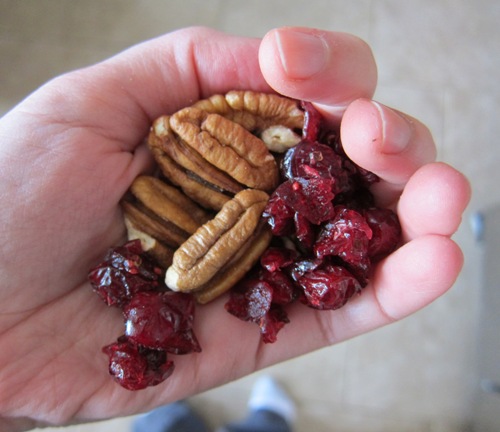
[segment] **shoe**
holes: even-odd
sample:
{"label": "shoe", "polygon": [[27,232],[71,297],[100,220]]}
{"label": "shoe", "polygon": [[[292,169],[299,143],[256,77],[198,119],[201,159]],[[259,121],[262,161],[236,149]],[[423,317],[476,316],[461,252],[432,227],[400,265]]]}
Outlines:
{"label": "shoe", "polygon": [[264,410],[272,412],[280,416],[290,425],[294,424],[296,417],[296,408],[295,403],[279,383],[271,376],[264,375],[259,378],[254,385],[251,392],[248,403],[248,407],[249,411],[253,411]]}

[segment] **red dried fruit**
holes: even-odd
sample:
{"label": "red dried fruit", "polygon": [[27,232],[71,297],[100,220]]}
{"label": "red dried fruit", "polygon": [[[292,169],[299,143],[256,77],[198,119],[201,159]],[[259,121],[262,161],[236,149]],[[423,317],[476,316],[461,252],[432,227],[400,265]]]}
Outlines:
{"label": "red dried fruit", "polygon": [[360,292],[362,288],[357,279],[347,270],[342,266],[328,265],[309,272],[298,278],[297,282],[304,289],[304,295],[300,300],[310,307],[322,310],[330,310],[337,309],[343,306],[356,294]]}
{"label": "red dried fruit", "polygon": [[246,279],[238,284],[232,289],[229,301],[225,304],[225,308],[228,312],[242,320],[257,323],[262,319],[269,310],[271,306],[272,296],[272,287],[266,282],[259,279]]}
{"label": "red dried fruit", "polygon": [[303,139],[310,142],[314,142],[318,140],[319,133],[322,122],[322,117],[312,104],[311,102],[301,101],[301,106],[304,111],[304,124],[302,133]]}
{"label": "red dried fruit", "polygon": [[194,300],[190,295],[169,291],[164,292],[143,292],[136,294],[124,308],[123,312],[126,320],[125,327],[125,333],[128,338],[135,343],[151,349],[161,349],[174,354],[186,354],[192,352],[200,352],[201,348],[192,330],[192,326],[194,318]]}
{"label": "red dried fruit", "polygon": [[109,306],[116,306],[121,307],[131,299],[133,295],[139,292],[159,289],[164,284],[161,277],[162,271],[148,256],[144,255],[139,240],[129,242],[122,246],[111,250],[107,254],[103,262],[90,271],[89,276],[90,283],[95,291],[103,300]]}
{"label": "red dried fruit", "polygon": [[332,180],[331,184],[333,195],[349,192],[352,188],[349,172],[344,167],[343,159],[329,146],[315,142],[303,141],[286,152],[282,165],[283,174],[287,179],[304,178],[310,178],[319,177]]}
{"label": "red dried fruit", "polygon": [[299,293],[293,280],[288,275],[281,271],[270,272],[263,269],[259,277],[259,278],[271,286],[272,290],[272,295],[271,302],[274,304],[285,305],[293,302],[297,298]]}
{"label": "red dried fruit", "polygon": [[[284,182],[276,189],[272,196],[279,196],[283,201],[287,208],[299,213],[313,224],[319,224],[334,217],[334,211],[332,201],[334,197],[332,190],[333,179],[317,177],[315,178],[298,178]],[[272,214],[273,207],[268,205],[263,214],[270,215],[276,219],[282,218],[282,215],[278,215]]]}
{"label": "red dried fruit", "polygon": [[229,300],[225,305],[225,309],[230,313],[244,321],[249,321],[258,324],[261,333],[262,341],[266,343],[272,343],[276,341],[277,334],[289,320],[282,306],[273,302],[273,288],[271,284],[266,281],[259,279],[248,279],[241,282],[231,291]]}
{"label": "red dried fruit", "polygon": [[162,382],[170,376],[174,370],[174,366],[173,362],[168,360],[165,351],[153,350],[138,346],[131,343],[127,339],[122,337],[118,341],[103,348],[103,352],[109,356],[109,373],[121,386],[129,390],[140,390],[150,386],[154,386]]}
{"label": "red dried fruit", "polygon": [[369,245],[368,254],[373,262],[376,262],[383,258],[395,250],[399,243],[401,238],[401,227],[397,216],[391,209],[375,208],[369,208],[364,213],[366,220],[372,231],[373,235]]}
{"label": "red dried fruit", "polygon": [[271,228],[272,234],[275,236],[286,236],[292,234],[294,225],[294,220],[293,220],[295,212],[285,202],[282,196],[278,194],[272,194],[264,211],[262,216],[266,219],[268,224]]}
{"label": "red dried fruit", "polygon": [[337,256],[347,263],[355,266],[361,263],[367,259],[369,243],[372,236],[372,231],[364,216],[353,210],[346,208],[340,208],[336,207],[337,215],[323,227],[314,246],[315,255],[319,258],[323,258],[327,256]]}
{"label": "red dried fruit", "polygon": [[294,250],[286,248],[270,247],[263,254],[260,259],[260,265],[265,269],[270,272],[274,272],[283,268],[291,266],[294,263],[298,256],[298,253]]}
{"label": "red dried fruit", "polygon": [[276,342],[278,333],[284,326],[286,324],[290,322],[286,313],[282,306],[278,305],[272,304],[270,309],[266,315],[264,316],[259,324],[262,340],[265,343],[272,343]]}

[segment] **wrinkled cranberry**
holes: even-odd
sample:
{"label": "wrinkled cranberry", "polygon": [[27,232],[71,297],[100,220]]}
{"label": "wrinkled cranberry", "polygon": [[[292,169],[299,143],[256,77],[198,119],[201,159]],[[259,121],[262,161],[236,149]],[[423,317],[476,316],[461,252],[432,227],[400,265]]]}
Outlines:
{"label": "wrinkled cranberry", "polygon": [[142,252],[140,241],[135,240],[109,251],[103,262],[90,271],[89,275],[89,279],[95,291],[104,301],[108,306],[123,306],[135,293],[157,289],[164,285],[161,278],[162,270]]}
{"label": "wrinkled cranberry", "polygon": [[346,208],[336,208],[337,212],[336,216],[324,226],[319,235],[314,247],[315,255],[319,258],[323,258],[326,256],[337,256],[346,262],[354,266],[362,262],[367,258],[369,242],[372,237],[372,231],[364,216],[353,210]]}
{"label": "wrinkled cranberry", "polygon": [[298,284],[304,289],[304,295],[300,300],[312,308],[323,310],[330,310],[337,309],[345,305],[348,300],[361,291],[361,286],[356,278],[347,270],[343,267],[330,265],[306,273],[297,280]]}
{"label": "wrinkled cranberry", "polygon": [[[319,224],[324,221],[328,220],[334,216],[334,211],[332,201],[334,196],[332,190],[333,179],[319,178],[299,178],[287,181],[283,183],[277,188],[273,194],[279,196],[283,201],[287,208],[299,213],[313,224]],[[263,214],[276,218],[281,216],[272,214],[273,207],[268,205]]]}
{"label": "wrinkled cranberry", "polygon": [[286,324],[290,322],[288,317],[285,311],[282,306],[276,304],[272,304],[270,309],[266,315],[262,318],[259,324],[260,329],[261,333],[262,341],[266,343],[272,343],[276,342],[278,333]]}
{"label": "wrinkled cranberry", "polygon": [[260,265],[265,269],[270,272],[274,272],[283,268],[291,266],[295,261],[299,254],[294,250],[282,247],[269,247],[263,254],[260,259]]}
{"label": "wrinkled cranberry", "polygon": [[344,169],[343,160],[340,156],[336,154],[332,148],[326,145],[315,142],[302,141],[301,143],[287,151],[282,163],[282,170],[285,177],[290,179],[319,177],[333,180],[331,184],[334,195],[347,192],[352,188],[350,179],[349,172]]}
{"label": "wrinkled cranberry", "polygon": [[271,300],[273,304],[285,305],[292,302],[297,298],[299,293],[293,280],[285,273],[281,271],[277,271],[271,272],[264,270],[261,273],[259,278],[269,284],[272,289],[272,295]]}
{"label": "wrinkled cranberry", "polygon": [[268,225],[271,227],[271,231],[274,236],[286,236],[292,234],[294,225],[293,219],[295,212],[285,202],[284,198],[280,194],[273,193],[270,198],[262,215],[267,221]]}
{"label": "wrinkled cranberry", "polygon": [[124,308],[123,312],[126,320],[125,333],[128,338],[135,343],[153,349],[161,349],[174,354],[186,354],[192,352],[200,352],[201,348],[192,330],[194,315],[194,301],[190,295],[168,291],[166,292],[145,292],[137,293]]}
{"label": "wrinkled cranberry", "polygon": [[150,386],[154,386],[162,382],[170,376],[174,370],[174,366],[173,362],[168,360],[165,351],[153,350],[135,345],[122,336],[118,341],[103,348],[103,352],[109,356],[109,372],[118,383],[123,387],[129,390],[140,390]]}
{"label": "wrinkled cranberry", "polygon": [[302,134],[304,140],[312,142],[317,141],[319,135],[320,129],[322,122],[322,117],[311,102],[301,101],[301,106],[304,111],[304,124]]}
{"label": "wrinkled cranberry", "polygon": [[[272,302],[274,294],[282,301],[285,294],[283,289],[275,294],[272,283],[261,279],[248,279],[241,282],[231,291],[229,300],[225,305],[225,309],[230,313],[242,320],[256,323],[260,329],[262,341],[266,343],[272,343],[276,341],[277,334],[289,320],[286,313],[280,304]],[[273,275],[279,272],[274,272]]]}
{"label": "wrinkled cranberry", "polygon": [[307,250],[311,250],[315,242],[316,238],[316,230],[314,225],[304,216],[297,212],[294,217],[295,235],[297,239],[299,244],[303,249]]}
{"label": "wrinkled cranberry", "polygon": [[401,235],[401,227],[397,216],[391,209],[375,208],[369,208],[364,213],[365,218],[373,233],[372,239],[370,240],[368,254],[373,262],[378,261],[386,256],[396,249],[400,241]]}
{"label": "wrinkled cranberry", "polygon": [[248,279],[241,282],[231,291],[231,295],[229,301],[225,304],[225,309],[230,313],[245,321],[249,321],[257,323],[261,320],[270,309],[272,298],[272,287],[265,281],[258,279]]}

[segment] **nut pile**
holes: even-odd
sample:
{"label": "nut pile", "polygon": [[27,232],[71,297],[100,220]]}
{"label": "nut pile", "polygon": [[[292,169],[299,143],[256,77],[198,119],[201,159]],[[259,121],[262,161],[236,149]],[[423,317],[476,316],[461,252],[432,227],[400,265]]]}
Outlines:
{"label": "nut pile", "polygon": [[90,281],[94,289],[108,305],[120,307],[124,316],[125,330],[115,343],[102,349],[109,356],[109,372],[124,388],[135,390],[158,384],[172,373],[175,364],[166,355],[200,352],[201,348],[192,329],[196,302],[203,305],[230,290],[225,310],[243,320],[253,322],[259,326],[263,342],[275,343],[279,331],[288,321],[285,306],[297,300],[314,309],[337,309],[368,284],[372,265],[394,250],[400,241],[400,228],[397,217],[391,210],[376,208],[369,187],[378,178],[347,159],[337,134],[324,129],[319,115],[311,105],[272,94],[235,91],[203,100],[170,116],[162,116],[153,123],[147,142],[159,169],[158,175],[137,177],[122,203],[129,242],[109,252],[105,260],[90,272]]}

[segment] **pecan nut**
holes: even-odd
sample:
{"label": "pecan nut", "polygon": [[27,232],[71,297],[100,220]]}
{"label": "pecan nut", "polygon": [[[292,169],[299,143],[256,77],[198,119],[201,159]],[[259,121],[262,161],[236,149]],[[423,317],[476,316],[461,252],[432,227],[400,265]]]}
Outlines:
{"label": "pecan nut", "polygon": [[[262,242],[266,248],[271,238],[265,236],[261,237],[261,230],[266,228],[261,224],[261,215],[268,201],[268,194],[262,191],[250,189],[246,189],[236,194],[232,200],[228,201],[214,218],[203,225],[185,242],[175,251],[172,265],[167,269],[165,281],[167,286],[175,291],[190,292],[204,289],[229,263],[239,261],[255,244],[255,238],[259,238],[259,252],[262,248]],[[233,265],[232,276],[235,282],[249,270],[248,263],[240,269]],[[257,260],[258,256],[253,260],[252,264]]]}
{"label": "pecan nut", "polygon": [[160,255],[162,264],[168,266],[176,249],[205,222],[211,217],[207,212],[177,189],[156,178],[149,176],[139,176],[132,184],[129,195],[122,201],[122,206],[129,239],[140,238],[145,250],[152,251],[153,255]]}
{"label": "pecan nut", "polygon": [[277,185],[279,174],[277,163],[271,151],[283,151],[296,144],[300,138],[296,131],[302,128],[304,121],[304,113],[298,106],[297,102],[277,95],[249,92],[235,92],[219,95],[200,101],[169,116],[163,116],[155,121],[148,139],[149,146],[164,175],[183,190],[186,194],[202,205],[218,211],[229,198],[246,187],[271,192]]}

